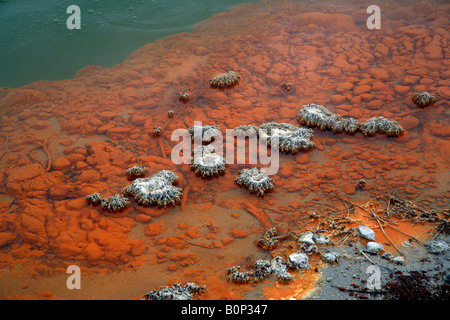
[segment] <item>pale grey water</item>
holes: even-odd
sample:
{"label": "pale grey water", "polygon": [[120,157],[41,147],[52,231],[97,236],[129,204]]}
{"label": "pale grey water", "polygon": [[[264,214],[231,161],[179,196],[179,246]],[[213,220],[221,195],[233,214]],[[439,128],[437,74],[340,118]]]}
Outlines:
{"label": "pale grey water", "polygon": [[[226,11],[233,5],[251,1],[245,0],[116,0],[72,0],[68,1],[46,0],[0,0],[0,86],[19,87],[38,80],[56,80],[70,78],[80,69],[88,65],[96,65],[109,67],[121,62],[131,53],[143,45],[179,32],[190,32],[194,24],[209,17],[214,13]],[[65,24],[70,15],[66,12],[69,5],[78,5],[81,11],[81,30],[69,30]]]}

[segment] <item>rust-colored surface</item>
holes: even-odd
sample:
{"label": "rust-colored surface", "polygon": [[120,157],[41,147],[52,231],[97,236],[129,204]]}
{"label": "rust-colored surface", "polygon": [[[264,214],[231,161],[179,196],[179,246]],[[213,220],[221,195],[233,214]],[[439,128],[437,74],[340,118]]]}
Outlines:
{"label": "rust-colored surface", "polygon": [[[359,204],[378,195],[393,192],[422,206],[439,210],[448,207],[448,169],[449,149],[448,103],[450,95],[449,50],[449,5],[443,1],[396,4],[389,2],[380,5],[383,13],[382,30],[367,30],[365,22],[368,16],[358,1],[339,4],[320,3],[312,5],[288,1],[264,1],[240,6],[227,13],[218,14],[195,26],[194,32],[175,35],[146,45],[112,68],[85,67],[72,79],[52,82],[40,81],[18,89],[0,88],[0,192],[0,294],[3,299],[50,299],[57,298],[132,299],[175,281],[191,281],[208,286],[201,299],[232,299],[251,298],[280,299],[305,297],[318,277],[314,270],[299,274],[291,284],[283,285],[268,280],[261,283],[263,296],[252,293],[256,285],[236,285],[227,281],[225,269],[234,265],[251,265],[259,258],[270,258],[270,253],[254,246],[256,241],[272,225],[283,231],[304,230],[313,227],[308,214],[345,211],[345,205],[333,192],[340,193]],[[280,170],[274,177],[276,190],[260,198],[235,185],[233,180],[244,165],[229,165],[225,175],[208,180],[197,177],[188,165],[175,165],[169,157],[176,142],[171,141],[172,130],[191,127],[196,121],[219,126],[223,132],[236,126],[274,121],[295,124],[297,112],[306,103],[324,104],[333,112],[363,121],[374,116],[383,116],[398,121],[407,131],[399,138],[335,135],[315,129],[313,140],[318,147],[311,152],[280,156]],[[139,206],[131,199],[131,206],[117,215],[106,214],[98,207],[89,206],[83,197],[96,191],[107,197],[120,192],[130,183],[125,174],[126,168],[139,164],[146,165],[149,176],[163,169],[172,170],[180,177],[178,185],[186,191],[181,206],[163,209]],[[210,77],[235,69],[241,76],[240,83],[229,89],[209,88]],[[396,227],[424,241],[430,237],[434,225],[399,221]],[[82,290],[67,290],[65,268],[73,263],[82,267]],[[409,96],[415,91],[428,91],[436,96],[436,104],[419,110]],[[377,239],[384,239],[375,220],[362,210],[356,210],[350,218],[377,230]],[[408,237],[385,227],[390,239],[397,244]],[[188,103],[178,102],[178,93],[184,89],[191,94]],[[152,136],[153,126],[163,127],[160,139]],[[363,190],[355,187],[360,179],[367,181]],[[290,91],[280,87],[283,81],[291,84]],[[169,109],[174,111],[173,119],[166,116]]]}

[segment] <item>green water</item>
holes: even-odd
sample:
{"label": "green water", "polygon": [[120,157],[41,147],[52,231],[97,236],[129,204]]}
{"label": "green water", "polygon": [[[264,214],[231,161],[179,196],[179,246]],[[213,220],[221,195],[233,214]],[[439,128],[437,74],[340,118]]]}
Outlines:
{"label": "green water", "polygon": [[[59,0],[0,0],[0,86],[19,87],[37,80],[57,80],[71,78],[80,69],[88,65],[96,65],[109,67],[121,62],[131,53],[145,44],[167,36],[181,32],[190,32],[194,24],[209,17],[214,13],[226,11],[229,7],[249,0],[126,0]],[[70,15],[66,12],[69,5],[78,5],[81,11],[81,30],[68,30],[66,22]]]}

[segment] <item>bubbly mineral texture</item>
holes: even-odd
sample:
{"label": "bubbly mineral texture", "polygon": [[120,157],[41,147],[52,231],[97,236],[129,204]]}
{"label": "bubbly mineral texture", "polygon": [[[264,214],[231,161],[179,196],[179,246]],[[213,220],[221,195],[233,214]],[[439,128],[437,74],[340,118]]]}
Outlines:
{"label": "bubbly mineral texture", "polygon": [[[275,142],[275,147],[279,147],[280,151],[290,153],[295,153],[302,150],[308,150],[314,148],[315,144],[311,140],[313,135],[311,129],[297,127],[297,126],[286,123],[276,123],[273,122],[269,123],[265,123],[260,126],[258,131],[260,139],[263,139],[269,145]],[[272,141],[273,137],[274,141]]]}
{"label": "bubbly mineral texture", "polygon": [[179,101],[184,102],[188,102],[190,97],[190,94],[185,92],[179,92]]}
{"label": "bubbly mineral texture", "polygon": [[226,162],[224,158],[214,152],[214,147],[208,145],[195,148],[193,152],[193,157],[191,157],[191,166],[195,171],[195,173],[200,175],[204,177],[210,177],[219,175],[225,172],[226,166]]}
{"label": "bubbly mineral texture", "polygon": [[289,267],[299,270],[307,270],[312,268],[309,264],[309,260],[308,255],[302,252],[296,252],[289,255],[288,259],[288,263]]}
{"label": "bubbly mineral texture", "polygon": [[216,76],[211,79],[210,80],[210,85],[214,87],[229,87],[234,85],[240,80],[240,76],[237,72],[233,71],[229,71],[229,72],[222,74]]}
{"label": "bubbly mineral texture", "polygon": [[265,249],[270,251],[271,250],[275,249],[280,241],[287,239],[297,239],[297,237],[296,233],[292,232],[280,235],[275,227],[272,227],[272,228],[266,231],[262,239],[258,239],[257,246]]}
{"label": "bubbly mineral texture", "polygon": [[287,91],[290,91],[292,87],[292,84],[288,82],[282,82],[280,86]]}
{"label": "bubbly mineral texture", "polygon": [[276,237],[278,236],[278,232],[275,227],[273,227],[265,232],[264,237],[258,240],[257,245],[262,248],[269,250],[273,250],[278,245],[279,241]]}
{"label": "bubbly mineral texture", "polygon": [[396,136],[400,135],[404,131],[403,127],[399,125],[397,121],[393,121],[381,116],[379,117],[373,117],[366,121],[360,124],[360,130],[367,136],[372,136],[378,133],[384,134],[388,136]]}
{"label": "bubbly mineral texture", "polygon": [[130,204],[129,200],[121,195],[117,194],[114,195],[107,198],[102,198],[101,201],[101,207],[106,210],[114,212],[120,211],[124,209],[130,205]]}
{"label": "bubbly mineral texture", "polygon": [[339,253],[335,252],[328,252],[322,255],[322,259],[326,262],[333,264],[338,262],[338,258],[340,257]]}
{"label": "bubbly mineral texture", "polygon": [[174,116],[174,111],[172,110],[168,110],[168,116],[169,118],[173,118]]}
{"label": "bubbly mineral texture", "polygon": [[118,194],[111,196],[107,198],[102,198],[100,194],[99,193],[96,193],[86,196],[86,200],[90,203],[94,205],[96,205],[100,204],[103,209],[113,212],[121,211],[122,210],[130,205],[130,203],[128,199]]}
{"label": "bubbly mineral texture", "polygon": [[414,92],[411,97],[413,101],[418,107],[424,107],[428,106],[436,102],[435,96],[427,92],[420,92],[422,93]]}
{"label": "bubbly mineral texture", "polygon": [[213,139],[222,134],[219,128],[220,127],[207,125],[203,126],[199,126],[195,125],[188,129],[188,130],[190,134],[193,139],[201,139],[202,142],[211,142]]}
{"label": "bubbly mineral texture", "polygon": [[279,281],[284,282],[293,280],[292,276],[287,272],[288,263],[284,262],[280,256],[276,256],[272,261],[259,259],[255,263],[255,270],[252,272],[240,272],[240,266],[234,266],[231,268],[227,268],[227,276],[229,281],[240,283],[254,283],[262,280],[267,278],[272,275]]}
{"label": "bubbly mineral texture", "polygon": [[288,263],[284,262],[280,256],[276,256],[271,262],[273,273],[275,277],[278,281],[285,282],[291,281],[294,279],[293,278],[290,273],[287,272]]}
{"label": "bubbly mineral texture", "polygon": [[263,196],[267,190],[275,189],[273,184],[274,180],[270,178],[263,172],[257,168],[252,168],[250,169],[244,169],[239,172],[239,176],[233,180],[239,185],[245,187],[252,192],[256,193],[258,196]]}
{"label": "bubbly mineral texture", "polygon": [[134,165],[136,166],[131,167],[126,170],[126,175],[131,176],[140,176],[144,175],[146,171],[146,167],[144,166],[138,166]]}
{"label": "bubbly mineral texture", "polygon": [[206,285],[199,286],[194,283],[190,282],[183,286],[180,283],[176,282],[171,287],[163,286],[158,290],[152,291],[144,295],[141,300],[192,300],[194,297],[194,295],[203,293],[206,289]]}
{"label": "bubbly mineral texture", "polygon": [[242,272],[238,270],[240,270],[240,266],[234,266],[226,269],[228,279],[233,282],[241,283],[245,283],[252,282],[253,280],[253,275],[249,272]]}
{"label": "bubbly mineral texture", "polygon": [[233,134],[237,137],[245,137],[243,136],[252,137],[257,137],[259,129],[257,126],[249,125],[241,125],[233,129]]}
{"label": "bubbly mineral texture", "polygon": [[393,121],[383,117],[373,117],[365,122],[361,123],[356,119],[352,118],[343,118],[339,115],[334,114],[323,106],[316,104],[303,105],[298,114],[297,119],[300,124],[304,124],[311,127],[316,127],[322,130],[329,130],[335,133],[342,133],[353,134],[357,132],[361,132],[367,136],[372,136],[376,134],[384,134],[388,136],[398,136],[405,130],[399,125],[397,121]]}
{"label": "bubbly mineral texture", "polygon": [[101,195],[99,193],[95,193],[90,195],[89,195],[84,199],[90,203],[94,205],[96,205],[100,203],[102,198],[101,199]]}
{"label": "bubbly mineral texture", "polygon": [[298,114],[297,119],[300,124],[304,124],[311,127],[316,127],[323,131],[328,130],[334,133],[342,133],[353,134],[357,132],[359,128],[359,123],[356,119],[352,118],[343,119],[340,115],[332,114],[328,109],[321,105],[315,104],[309,104],[302,107]]}
{"label": "bubbly mineral texture", "polygon": [[316,127],[322,130],[331,130],[331,125],[332,121],[330,119],[335,115],[328,110],[328,109],[321,105],[315,104],[307,104],[302,107],[297,115],[297,119],[300,124],[304,124],[311,127]]}
{"label": "bubbly mineral texture", "polygon": [[253,277],[253,281],[259,281],[267,278],[272,274],[274,270],[272,264],[269,260],[265,260],[261,259],[255,262],[255,270],[252,275]]}
{"label": "bubbly mineral texture", "polygon": [[133,196],[138,203],[144,205],[151,205],[155,204],[161,206],[175,205],[181,201],[182,189],[171,184],[177,180],[179,177],[172,172],[167,170],[163,170],[148,178],[139,178],[133,181],[132,184],[123,189],[123,194]]}
{"label": "bubbly mineral texture", "polygon": [[161,135],[162,127],[158,126],[153,126],[153,128],[152,132],[153,136],[158,137]]}

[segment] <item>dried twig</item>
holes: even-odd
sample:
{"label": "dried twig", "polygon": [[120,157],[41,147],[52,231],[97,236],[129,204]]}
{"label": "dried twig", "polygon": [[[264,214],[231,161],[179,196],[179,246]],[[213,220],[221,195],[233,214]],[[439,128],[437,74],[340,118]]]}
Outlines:
{"label": "dried twig", "polygon": [[189,241],[185,241],[185,243],[196,246],[209,249],[214,249],[214,247],[206,245],[195,243]]}
{"label": "dried twig", "polygon": [[377,265],[377,263],[376,263],[369,258],[362,250],[356,247],[356,248],[365,258],[369,260],[372,264]]}
{"label": "dried twig", "polygon": [[370,214],[371,212],[374,218],[375,218],[381,229],[383,233],[389,241],[399,253],[403,256],[405,255],[395,246],[395,244],[390,239],[385,232],[383,226],[382,226],[378,217],[373,211],[374,210],[370,210]]}
{"label": "dried twig", "polygon": [[370,290],[358,289],[346,288],[339,286],[332,285],[330,286],[338,289],[341,291],[349,291],[361,293],[374,294],[386,294],[387,292],[388,291],[376,290]]}
{"label": "dried twig", "polygon": [[424,243],[415,237],[411,235],[409,235],[409,234],[394,227],[389,224],[386,224],[387,226],[391,228],[408,236],[412,238],[418,242],[423,245],[425,245],[425,243]]}

